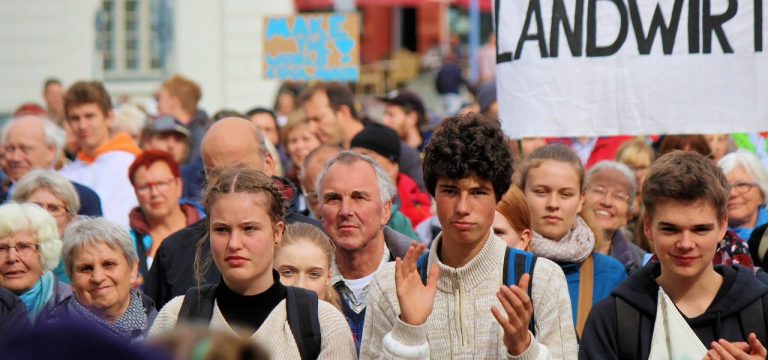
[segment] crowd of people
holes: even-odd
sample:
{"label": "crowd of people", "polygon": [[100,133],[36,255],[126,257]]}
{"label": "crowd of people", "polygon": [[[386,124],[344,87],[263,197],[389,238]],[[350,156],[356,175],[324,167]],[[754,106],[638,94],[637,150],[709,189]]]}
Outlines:
{"label": "crowd of people", "polygon": [[451,112],[435,125],[420,95],[402,88],[379,99],[384,116],[374,119],[347,85],[337,83],[285,84],[272,107],[255,107],[246,111],[223,110],[209,116],[198,106],[203,92],[194,81],[176,74],[158,88],[156,115],[127,102],[114,107],[111,96],[100,82],[80,81],[65,88],[56,79],[45,82],[46,106],[24,104],[0,131],[2,178],[0,213],[0,353],[43,358],[51,348],[22,348],[20,343],[56,332],[73,338],[62,351],[77,351],[78,342],[96,342],[137,358],[415,359],[438,358],[581,359],[708,358],[765,359],[768,330],[768,171],[762,134],[631,136],[588,138],[511,138],[501,130],[493,82],[476,86],[474,100],[457,107],[455,96],[445,100]]}

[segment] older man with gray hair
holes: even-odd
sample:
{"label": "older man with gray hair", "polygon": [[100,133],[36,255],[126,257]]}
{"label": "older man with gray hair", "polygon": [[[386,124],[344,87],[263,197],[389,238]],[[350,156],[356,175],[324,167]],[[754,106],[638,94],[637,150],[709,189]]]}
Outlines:
{"label": "older man with gray hair", "polygon": [[396,194],[396,190],[389,175],[370,157],[351,151],[343,151],[326,163],[317,178],[316,189],[319,202],[318,215],[326,232],[336,246],[336,251],[333,266],[332,284],[341,296],[343,312],[353,332],[359,350],[364,324],[367,301],[367,289],[374,276],[383,264],[405,255],[412,240],[387,227],[393,198]]}
{"label": "older man with gray hair", "polygon": [[[32,170],[37,169],[53,169],[55,164],[59,162],[62,155],[66,136],[64,131],[46,117],[34,115],[22,115],[7,122],[0,131],[0,141],[3,147],[3,170],[8,176],[12,183],[9,188],[0,190],[0,201],[5,201],[11,198],[15,188],[15,183]],[[101,216],[102,212],[100,198],[93,190],[79,183],[71,182],[78,194],[81,205],[78,215]]]}

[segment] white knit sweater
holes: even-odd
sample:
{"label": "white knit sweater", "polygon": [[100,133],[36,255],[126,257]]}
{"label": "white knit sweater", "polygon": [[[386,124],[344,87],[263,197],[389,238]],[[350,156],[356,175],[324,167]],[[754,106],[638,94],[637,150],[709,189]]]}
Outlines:
{"label": "white knit sweater", "polygon": [[537,334],[526,351],[518,356],[509,355],[503,341],[503,330],[491,313],[491,307],[495,306],[503,312],[503,308],[496,296],[503,279],[503,262],[507,243],[492,234],[477,256],[464,266],[457,269],[446,266],[438,258],[436,250],[441,242],[440,236],[433,242],[429,255],[428,265],[439,264],[440,272],[433,310],[425,325],[411,326],[399,320],[400,311],[395,286],[394,263],[390,263],[378,272],[369,289],[368,305],[361,347],[360,359],[408,359],[462,359],[499,358],[516,359],[576,359],[578,350],[575,331],[573,325],[567,284],[562,270],[552,261],[538,257],[532,278],[532,300],[535,316]]}
{"label": "white knit sweater", "polygon": [[[271,312],[260,327],[251,337],[258,344],[268,353],[270,359],[300,359],[300,354],[289,325],[287,321],[286,300],[282,300]],[[344,317],[337,309],[327,302],[319,301],[318,313],[322,336],[321,349],[319,359],[354,359],[356,355],[355,346],[351,331]],[[149,332],[150,337],[170,331],[175,327],[184,296],[178,296],[166,304],[158,314]],[[210,328],[235,333],[223,316],[216,302],[214,305],[214,311],[210,324]]]}

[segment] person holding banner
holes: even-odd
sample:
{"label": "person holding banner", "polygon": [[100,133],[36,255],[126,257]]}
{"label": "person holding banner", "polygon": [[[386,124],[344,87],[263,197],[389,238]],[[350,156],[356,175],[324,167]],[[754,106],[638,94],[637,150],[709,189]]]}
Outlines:
{"label": "person holding banner", "polygon": [[582,211],[584,200],[584,170],[577,155],[566,146],[561,144],[549,144],[531,153],[521,166],[519,172],[519,186],[523,191],[531,212],[531,223],[534,234],[531,243],[531,251],[535,254],[558,263],[566,276],[572,308],[572,317],[575,322],[578,335],[582,334],[583,328],[592,305],[609,296],[613,288],[623,281],[627,276],[624,266],[617,260],[609,256],[594,252],[598,237],[603,235],[599,227],[594,225],[590,214]]}

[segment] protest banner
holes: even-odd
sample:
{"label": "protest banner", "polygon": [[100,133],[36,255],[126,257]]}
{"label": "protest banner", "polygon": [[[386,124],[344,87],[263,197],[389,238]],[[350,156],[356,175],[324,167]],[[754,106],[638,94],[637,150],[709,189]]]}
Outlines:
{"label": "protest banner", "polygon": [[317,13],[319,14],[265,18],[264,27],[264,74],[266,78],[283,80],[308,81],[316,80],[325,81],[357,81],[359,73],[359,16],[355,13]]}
{"label": "protest banner", "polygon": [[514,1],[496,0],[494,19],[497,31],[497,84],[500,115],[505,132],[514,138],[540,136],[583,136],[747,132],[768,130],[768,57],[764,49],[766,36],[763,0],[518,0]]}

